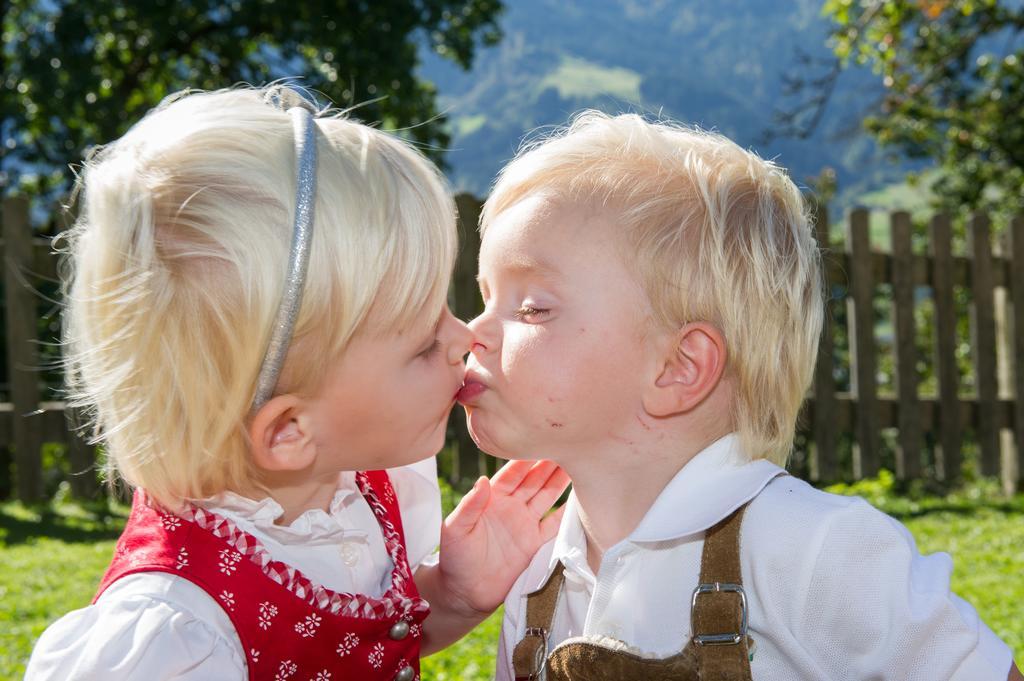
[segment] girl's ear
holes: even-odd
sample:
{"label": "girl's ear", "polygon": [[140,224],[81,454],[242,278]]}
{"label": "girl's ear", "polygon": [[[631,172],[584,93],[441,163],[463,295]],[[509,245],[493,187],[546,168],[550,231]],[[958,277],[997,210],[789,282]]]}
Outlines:
{"label": "girl's ear", "polygon": [[724,337],[716,327],[706,322],[693,322],[684,326],[671,335],[659,360],[657,378],[645,390],[643,406],[650,415],[657,417],[665,417],[688,412],[700,405],[714,390],[722,378],[727,358]]}
{"label": "girl's ear", "polygon": [[316,458],[316,450],[312,430],[312,421],[302,399],[294,395],[281,395],[271,399],[258,410],[251,420],[248,429],[253,460],[260,469],[271,471],[297,471],[309,467]]}

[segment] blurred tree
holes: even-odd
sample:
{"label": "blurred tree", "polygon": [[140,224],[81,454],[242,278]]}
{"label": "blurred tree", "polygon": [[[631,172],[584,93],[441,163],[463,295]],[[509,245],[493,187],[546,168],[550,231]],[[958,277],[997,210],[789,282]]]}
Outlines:
{"label": "blurred tree", "polygon": [[884,86],[884,95],[871,103],[863,125],[879,142],[911,158],[935,160],[942,173],[932,189],[941,207],[952,211],[980,208],[1004,214],[1024,210],[1024,46],[1024,5],[1014,0],[825,0],[822,12],[834,22],[828,39],[835,58],[828,64],[798,54],[804,72],[787,79],[788,92],[796,97],[796,105],[778,112],[779,134],[806,137],[818,125],[840,72],[851,64],[870,65]]}
{"label": "blurred tree", "polygon": [[239,82],[259,83],[296,75],[303,86],[320,92],[341,108],[361,104],[358,117],[381,124],[388,129],[400,128],[438,161],[449,139],[437,108],[435,87],[415,76],[421,44],[468,70],[478,44],[493,44],[501,38],[497,20],[503,6],[500,0],[310,0],[299,2],[267,0],[0,0],[3,40],[0,69],[0,194],[16,191],[57,195],[69,186],[68,163],[79,160],[89,146],[116,138],[167,94],[186,87],[213,89]]}

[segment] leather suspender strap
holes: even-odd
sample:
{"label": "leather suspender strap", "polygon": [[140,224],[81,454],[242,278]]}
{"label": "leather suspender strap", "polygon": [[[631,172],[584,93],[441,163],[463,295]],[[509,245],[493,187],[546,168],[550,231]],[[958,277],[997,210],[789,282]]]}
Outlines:
{"label": "leather suspender strap", "polygon": [[516,646],[513,652],[513,667],[516,681],[536,681],[542,678],[542,674],[549,649],[548,641],[549,631],[553,619],[558,598],[564,579],[564,566],[559,562],[545,584],[539,589],[527,595],[526,622],[526,631],[524,637]]}
{"label": "leather suspender strap", "polygon": [[[746,597],[743,591],[740,558],[740,531],[745,505],[706,532],[701,565],[700,582],[692,595],[691,612],[693,637],[679,658],[689,658],[696,668],[696,678],[706,681],[751,681],[749,654],[750,641],[747,635],[747,610]],[[538,681],[542,678],[549,651],[549,632],[564,579],[563,566],[559,563],[545,584],[527,597],[525,635],[513,651],[512,661],[516,681]]]}
{"label": "leather suspender strap", "polygon": [[701,679],[737,681],[751,681],[746,597],[743,590],[740,560],[740,531],[746,504],[707,532],[702,557],[700,583],[693,593],[691,607],[693,646],[699,665]]}

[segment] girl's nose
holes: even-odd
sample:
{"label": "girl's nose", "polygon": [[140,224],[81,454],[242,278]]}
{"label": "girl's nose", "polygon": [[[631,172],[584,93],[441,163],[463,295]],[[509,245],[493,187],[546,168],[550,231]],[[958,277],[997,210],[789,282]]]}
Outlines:
{"label": "girl's nose", "polygon": [[461,363],[466,354],[471,350],[475,343],[474,333],[469,326],[448,312],[452,326],[452,333],[451,340],[448,346],[448,360],[450,364],[454,364]]}

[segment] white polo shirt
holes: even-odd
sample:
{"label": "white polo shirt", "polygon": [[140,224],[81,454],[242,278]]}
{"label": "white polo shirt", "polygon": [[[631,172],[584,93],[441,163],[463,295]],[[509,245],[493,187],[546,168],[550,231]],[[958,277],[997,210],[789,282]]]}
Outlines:
{"label": "white polo shirt", "polygon": [[945,552],[922,557],[906,527],[860,499],[821,492],[765,460],[743,463],[736,435],[729,435],[697,454],[668,484],[631,535],[607,551],[595,576],[586,563],[587,544],[573,493],[556,538],[542,548],[507,597],[495,681],[512,681],[512,652],[525,630],[526,595],[544,584],[559,561],[564,565],[565,583],[558,601],[549,646],[575,636],[611,637],[656,658],[679,653],[690,639],[690,598],[698,579],[705,531],[750,499],[741,530],[741,567],[748,604],[749,632],[756,645],[751,673],[757,681],[825,680],[829,679],[1005,681],[1012,663],[1011,651],[980,619],[972,607],[948,590],[952,561]]}

